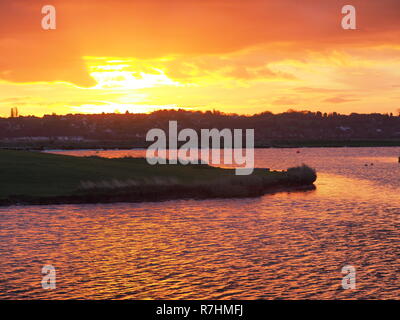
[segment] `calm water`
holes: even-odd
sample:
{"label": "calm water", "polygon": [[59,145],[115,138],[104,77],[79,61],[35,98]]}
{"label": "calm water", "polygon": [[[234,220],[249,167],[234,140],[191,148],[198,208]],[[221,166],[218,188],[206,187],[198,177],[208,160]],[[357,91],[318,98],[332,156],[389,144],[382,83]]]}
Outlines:
{"label": "calm water", "polygon": [[[283,169],[303,162],[316,168],[319,174],[316,190],[307,192],[281,193],[254,199],[194,201],[190,200],[136,204],[35,206],[0,208],[0,298],[155,299],[233,299],[313,298],[330,299],[363,298],[400,299],[400,201],[399,197],[400,179],[399,148],[347,148],[319,149],[301,149],[299,154],[295,149],[256,149],[256,166]],[[57,289],[44,291],[41,286],[41,267],[47,264],[53,265],[57,272]],[[344,291],[341,286],[341,267],[351,265],[357,269],[357,289]],[[143,155],[143,151],[100,151],[97,156]],[[86,155],[94,152],[74,151],[67,154]]]}

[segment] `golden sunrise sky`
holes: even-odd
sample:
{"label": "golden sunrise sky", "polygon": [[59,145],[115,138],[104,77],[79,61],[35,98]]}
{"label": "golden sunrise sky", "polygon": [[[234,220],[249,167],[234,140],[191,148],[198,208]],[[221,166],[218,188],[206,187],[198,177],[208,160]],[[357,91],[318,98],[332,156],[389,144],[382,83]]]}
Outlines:
{"label": "golden sunrise sky", "polygon": [[[217,109],[226,112],[249,114],[265,111],[280,112],[291,109],[346,113],[395,112],[400,106],[400,1],[396,0],[240,0],[61,0],[2,0],[0,6],[0,116],[8,116],[12,107],[17,107],[23,115],[115,112],[148,112],[155,109],[181,107],[198,110]],[[348,3],[357,8],[357,30],[343,30],[341,26],[341,8]],[[41,26],[41,7],[48,4],[55,6],[57,13],[57,29],[45,31]]]}

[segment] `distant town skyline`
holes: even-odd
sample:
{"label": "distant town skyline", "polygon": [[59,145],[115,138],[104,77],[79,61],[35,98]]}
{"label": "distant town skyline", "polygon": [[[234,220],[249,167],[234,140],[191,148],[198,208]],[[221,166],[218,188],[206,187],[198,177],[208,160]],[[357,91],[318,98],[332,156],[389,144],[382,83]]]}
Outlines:
{"label": "distant town skyline", "polygon": [[341,25],[342,8],[348,1],[282,1],[254,0],[248,1],[226,0],[116,1],[51,1],[57,12],[57,26],[55,30],[43,30],[41,26],[43,2],[38,0],[2,2],[0,26],[0,117],[9,117],[11,108],[17,107],[20,114],[41,116],[45,114],[135,112],[150,112],[158,109],[183,108],[202,111],[215,109],[227,113],[254,114],[268,110],[277,113],[290,109],[343,113],[397,113],[400,106],[400,3],[395,0],[369,1],[354,0],[350,2],[357,10],[357,30],[344,30]]}

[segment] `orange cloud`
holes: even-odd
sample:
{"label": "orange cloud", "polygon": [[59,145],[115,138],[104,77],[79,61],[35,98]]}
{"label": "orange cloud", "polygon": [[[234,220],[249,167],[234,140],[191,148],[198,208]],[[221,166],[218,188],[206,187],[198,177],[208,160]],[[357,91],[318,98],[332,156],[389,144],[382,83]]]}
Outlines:
{"label": "orange cloud", "polygon": [[352,32],[345,31],[340,28],[341,8],[347,1],[284,0],[280,1],[254,0],[245,1],[233,0],[173,0],[167,1],[161,0],[139,1],[89,0],[51,1],[58,11],[58,30],[50,31],[42,30],[40,24],[41,16],[40,9],[46,2],[39,0],[24,1],[15,0],[1,3],[0,48],[2,52],[0,64],[0,75],[3,79],[20,82],[39,81],[69,81],[84,86],[94,85],[92,80],[85,69],[81,56],[113,56],[147,58],[161,57],[173,54],[190,55],[223,54],[262,44],[283,43],[295,43],[296,50],[310,49],[340,48],[344,45],[399,44],[400,34],[399,22],[400,14],[400,3],[396,0],[369,1],[353,0],[352,4],[358,9],[359,30]]}
{"label": "orange cloud", "polygon": [[389,111],[395,109],[393,95],[399,82],[400,56],[400,2],[396,0],[353,0],[352,4],[357,8],[358,30],[345,32],[340,25],[342,7],[348,1],[292,0],[273,1],[269,0],[150,0],[146,1],[98,0],[52,0],[57,10],[57,30],[45,31],[41,29],[41,7],[48,3],[41,0],[16,0],[0,2],[0,95],[0,114],[7,114],[9,105],[15,103],[23,105],[32,113],[39,114],[55,110],[59,112],[87,110],[80,106],[90,105],[90,110],[115,109],[115,105],[146,106],[199,105],[209,108],[219,107],[226,111],[260,112],[267,108],[280,112],[286,104],[309,106],[323,110],[334,103],[340,111],[347,112],[364,110]]}
{"label": "orange cloud", "polygon": [[325,102],[329,102],[337,104],[338,103],[345,103],[350,102],[357,101],[357,99],[353,99],[345,97],[340,96],[336,96],[334,97],[328,98],[323,101]]}

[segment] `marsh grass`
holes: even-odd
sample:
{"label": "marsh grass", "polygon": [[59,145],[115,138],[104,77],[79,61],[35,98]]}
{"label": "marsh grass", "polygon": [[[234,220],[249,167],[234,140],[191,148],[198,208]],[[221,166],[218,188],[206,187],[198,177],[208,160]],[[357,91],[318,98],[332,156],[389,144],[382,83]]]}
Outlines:
{"label": "marsh grass", "polygon": [[166,196],[174,198],[184,197],[185,198],[224,198],[253,197],[260,196],[266,193],[269,189],[274,188],[288,186],[311,185],[316,179],[316,174],[315,170],[305,165],[291,168],[286,171],[280,172],[271,172],[264,170],[256,169],[256,174],[248,176],[231,176],[219,177],[206,181],[181,181],[175,178],[167,177],[157,177],[147,178],[140,181],[131,179],[125,180],[119,180],[115,179],[108,181],[80,181],[79,189],[87,193],[107,195],[111,193],[120,194],[129,194],[133,199],[139,196],[144,197],[164,197]]}
{"label": "marsh grass", "polygon": [[294,167],[287,169],[287,174],[290,178],[299,183],[303,183],[307,184],[315,182],[317,178],[317,174],[315,169],[303,164],[302,166]]}

